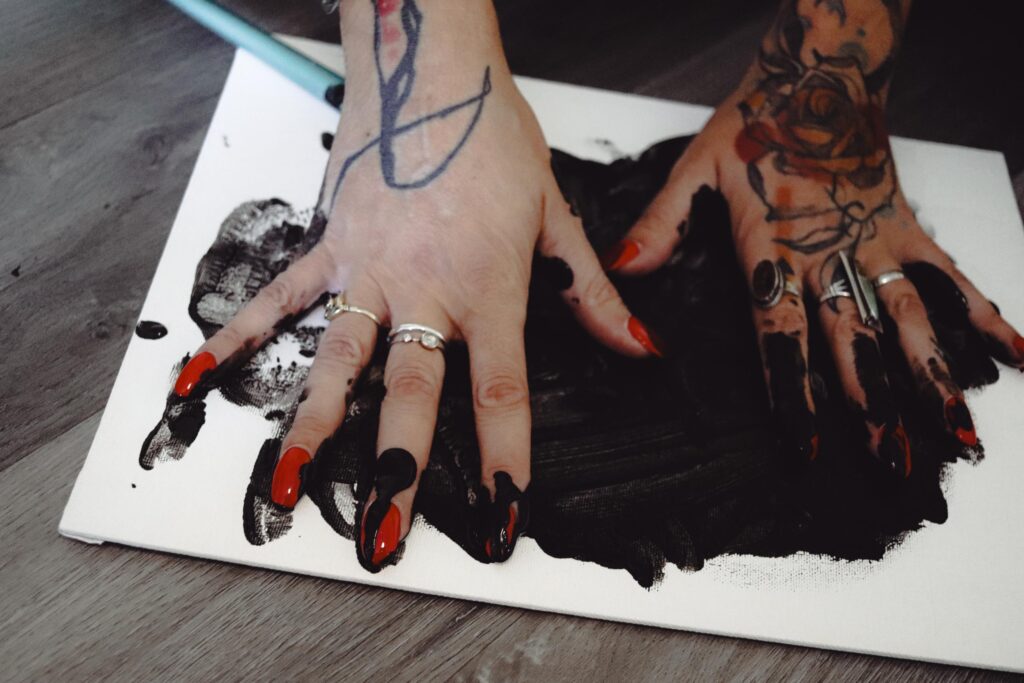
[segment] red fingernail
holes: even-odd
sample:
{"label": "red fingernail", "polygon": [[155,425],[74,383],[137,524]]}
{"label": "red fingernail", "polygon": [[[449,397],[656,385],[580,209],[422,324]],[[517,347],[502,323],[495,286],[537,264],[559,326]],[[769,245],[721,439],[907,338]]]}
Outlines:
{"label": "red fingernail", "polygon": [[1017,335],[1013,341],[1012,344],[1013,347],[1022,360],[1024,360],[1024,337]]}
{"label": "red fingernail", "polygon": [[301,468],[310,462],[312,458],[306,450],[300,447],[291,447],[282,455],[277,464],[273,476],[271,490],[271,499],[275,504],[288,509],[294,508],[299,498],[301,483]]}
{"label": "red fingernail", "polygon": [[816,434],[811,437],[810,444],[810,452],[808,458],[809,461],[813,461],[817,458],[819,450],[819,436],[820,435]]}
{"label": "red fingernail", "polygon": [[[517,519],[515,505],[509,505],[508,510],[508,515],[509,519],[504,529],[504,535],[498,534],[497,542],[500,546],[500,550],[502,559],[507,558],[511,553],[511,549],[515,539],[514,533]],[[485,551],[489,558],[496,559],[495,551],[496,549],[492,543],[492,539],[488,538],[485,542]]]}
{"label": "red fingernail", "polygon": [[189,360],[179,375],[175,384],[174,390],[177,395],[183,398],[188,397],[195,387],[203,378],[206,374],[214,370],[218,364],[212,354],[205,351]]}
{"label": "red fingernail", "polygon": [[970,447],[976,446],[978,442],[974,424],[967,405],[961,397],[952,397],[945,403],[945,418],[950,429],[961,442]]}
{"label": "red fingernail", "polygon": [[616,270],[624,266],[633,260],[639,253],[639,243],[627,238],[614,245],[603,253],[600,260],[602,266],[605,270],[612,271]]}
{"label": "red fingernail", "polygon": [[660,339],[646,328],[642,322],[634,316],[630,316],[628,323],[628,329],[630,333],[645,350],[659,358],[663,358],[664,354],[662,350],[663,345]]}
{"label": "red fingernail", "polygon": [[380,525],[374,538],[372,562],[378,565],[388,558],[398,547],[401,531],[401,513],[395,505],[391,504]]}

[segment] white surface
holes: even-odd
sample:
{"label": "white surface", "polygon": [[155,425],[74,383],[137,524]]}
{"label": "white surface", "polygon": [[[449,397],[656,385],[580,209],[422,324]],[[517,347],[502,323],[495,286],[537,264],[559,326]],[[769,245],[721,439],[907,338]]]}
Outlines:
{"label": "white surface", "polygon": [[[478,564],[442,535],[418,521],[402,562],[374,576],[359,568],[352,544],[334,534],[308,499],[300,501],[291,533],[263,547],[250,546],[242,536],[241,504],[254,461],[269,425],[256,413],[246,413],[210,394],[207,424],[184,459],[144,472],[137,463],[140,444],[161,414],[171,367],[203,340],[186,312],[195,266],[212,241],[223,218],[242,201],[278,196],[300,209],[314,204],[327,154],[320,146],[320,132],[335,129],[336,113],[243,52],[236,58],[140,317],[166,323],[170,334],[157,342],[133,337],[93,444],[59,526],[65,535],[409,590],[595,617],[831,648],[1024,671],[1024,588],[1017,572],[1024,561],[1024,456],[1024,376],[1005,369],[998,384],[970,398],[988,454],[980,466],[955,465],[948,485],[949,522],[925,527],[879,563],[842,563],[807,555],[781,559],[722,556],[694,574],[667,567],[664,581],[652,591],[641,590],[626,572],[544,555],[531,539],[523,539],[508,564],[493,566]],[[1024,322],[1024,301],[1017,278],[1024,263],[1024,233],[1002,157],[997,153],[905,140],[892,141],[906,194],[921,205],[922,219],[936,227],[939,241],[1012,320]],[[697,130],[709,113],[704,108],[520,78],[520,87],[535,109],[550,143],[577,155],[610,160],[606,137],[622,152],[635,153],[656,140]]]}

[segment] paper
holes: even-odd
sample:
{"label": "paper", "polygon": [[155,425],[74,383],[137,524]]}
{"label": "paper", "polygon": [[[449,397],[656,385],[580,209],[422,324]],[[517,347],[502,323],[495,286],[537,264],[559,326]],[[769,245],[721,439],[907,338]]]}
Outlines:
{"label": "paper", "polygon": [[[327,159],[319,134],[336,129],[336,113],[242,51],[233,66],[140,317],[165,323],[170,334],[156,342],[133,337],[93,444],[60,524],[61,534],[81,540],[115,542],[145,548],[408,590],[634,623],[909,658],[1024,671],[1024,584],[1018,577],[1024,558],[1024,453],[1024,376],[1004,369],[999,383],[969,398],[988,455],[980,465],[955,464],[948,479],[949,522],[925,526],[879,562],[844,563],[808,555],[777,559],[725,555],[690,574],[667,567],[663,582],[650,592],[638,587],[626,572],[546,556],[528,537],[520,540],[513,558],[503,565],[480,565],[431,527],[416,522],[402,563],[373,576],[358,566],[352,544],[331,531],[309,499],[300,500],[290,533],[259,548],[248,544],[241,531],[241,503],[257,452],[270,429],[266,420],[209,395],[207,424],[185,458],[144,472],[138,465],[139,447],[161,413],[172,366],[203,341],[186,312],[195,266],[215,236],[220,223],[239,203],[277,196],[299,208],[313,206]],[[935,227],[940,242],[1011,320],[1024,321],[1024,303],[1018,279],[1024,260],[1024,232],[1002,156],[997,153],[894,138],[894,153],[906,195],[919,204],[921,221]],[[577,155],[605,161],[639,151],[657,140],[697,131],[711,113],[705,108],[522,78],[517,81],[535,111],[550,144]],[[332,62],[338,52],[317,47],[322,58]]]}

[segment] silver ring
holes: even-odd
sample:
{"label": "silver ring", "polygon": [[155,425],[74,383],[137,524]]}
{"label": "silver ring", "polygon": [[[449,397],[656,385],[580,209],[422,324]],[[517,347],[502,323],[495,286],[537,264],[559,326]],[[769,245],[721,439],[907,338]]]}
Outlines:
{"label": "silver ring", "polygon": [[895,270],[887,271],[874,278],[871,282],[876,290],[887,284],[900,280],[905,279],[905,275],[902,270],[897,269]]}
{"label": "silver ring", "polygon": [[388,345],[392,346],[397,343],[418,343],[424,348],[430,350],[444,350],[447,342],[443,334],[435,329],[424,325],[414,324],[402,324],[392,329],[388,335],[387,340]]}
{"label": "silver ring", "polygon": [[780,262],[764,259],[755,267],[751,280],[751,296],[755,305],[763,309],[769,309],[781,302],[783,296],[787,293],[794,296],[798,299],[802,298],[802,291],[783,268]]}
{"label": "silver ring", "polygon": [[823,304],[837,298],[851,298],[855,304],[862,323],[878,331],[882,330],[880,315],[875,292],[875,288],[870,280],[864,276],[858,263],[849,257],[845,251],[838,252],[839,266],[835,270],[831,284],[824,290],[819,298],[819,302]]}
{"label": "silver ring", "polygon": [[345,300],[345,292],[343,291],[337,294],[330,296],[325,306],[324,315],[327,320],[331,321],[343,313],[355,313],[367,317],[377,325],[382,327],[383,325],[379,317],[371,311],[360,307],[347,304]]}

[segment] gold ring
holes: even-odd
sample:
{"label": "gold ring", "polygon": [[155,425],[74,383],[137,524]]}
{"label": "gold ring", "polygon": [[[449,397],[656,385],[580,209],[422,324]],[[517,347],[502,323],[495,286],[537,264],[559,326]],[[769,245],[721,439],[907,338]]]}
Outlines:
{"label": "gold ring", "polygon": [[345,300],[345,294],[343,290],[337,294],[330,296],[325,306],[324,315],[327,320],[331,321],[338,316],[344,313],[355,313],[367,317],[377,325],[383,327],[383,324],[378,316],[371,311],[360,307],[347,304]]}

